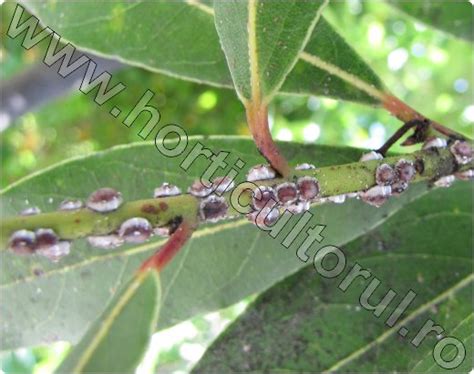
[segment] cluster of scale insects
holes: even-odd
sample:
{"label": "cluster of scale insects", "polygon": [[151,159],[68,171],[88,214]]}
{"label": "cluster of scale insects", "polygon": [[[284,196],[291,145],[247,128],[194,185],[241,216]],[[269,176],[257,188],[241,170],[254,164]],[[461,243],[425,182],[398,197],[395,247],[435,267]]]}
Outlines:
{"label": "cluster of scale insects", "polygon": [[[247,214],[247,218],[259,226],[274,224],[285,210],[298,214],[308,210],[311,204],[329,201],[342,204],[346,198],[357,198],[379,208],[390,196],[399,194],[406,190],[416,173],[423,169],[423,164],[417,165],[411,161],[401,159],[393,167],[386,163],[379,164],[375,172],[376,185],[367,190],[326,197],[320,196],[320,187],[317,178],[309,176],[302,176],[291,182],[269,185],[262,185],[253,191],[251,212]],[[105,235],[87,237],[90,245],[97,248],[112,249],[126,243],[140,243],[149,239],[152,235],[169,236],[179,225],[180,219],[170,221],[168,225],[155,227],[144,217],[134,217],[124,221],[116,231]],[[12,233],[9,242],[9,248],[14,252],[20,254],[30,254],[35,253],[56,261],[70,252],[70,242],[59,238],[51,228],[40,228],[35,231],[21,230]],[[188,193],[199,199],[199,219],[205,222],[213,222],[229,217],[227,200],[221,195],[234,188],[234,181],[227,177],[218,177],[208,187],[198,179],[188,188]],[[62,202],[58,209],[62,211],[71,211],[86,208],[99,213],[106,214],[117,210],[123,202],[121,193],[111,188],[101,188],[91,194],[85,204],[79,200],[67,200]],[[457,140],[448,147],[459,165],[464,165],[472,161],[472,149],[469,143]],[[268,182],[276,177],[276,173],[270,166],[258,165],[248,170],[247,181],[257,184],[264,181]],[[470,169],[456,174],[442,177],[432,183],[438,187],[449,187],[455,179],[470,180],[474,179],[474,170]],[[154,198],[160,198],[181,195],[181,191],[178,187],[167,183],[154,190]],[[423,149],[443,148],[448,146],[447,141],[441,138],[432,138],[425,142]],[[374,151],[361,156],[361,161],[382,160],[384,156]],[[24,215],[40,214],[39,208],[31,207],[20,213]],[[314,165],[305,163],[297,166],[296,170],[314,170]]]}

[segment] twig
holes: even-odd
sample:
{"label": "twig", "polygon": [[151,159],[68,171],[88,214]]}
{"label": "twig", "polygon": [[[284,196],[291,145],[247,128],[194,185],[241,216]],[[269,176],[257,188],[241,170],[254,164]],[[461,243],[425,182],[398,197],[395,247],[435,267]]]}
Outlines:
{"label": "twig", "polygon": [[[56,211],[28,216],[15,216],[6,218],[0,221],[0,250],[6,249],[8,239],[13,232],[24,229],[33,231],[44,227],[51,228],[63,240],[70,240],[97,235],[107,235],[118,230],[125,220],[135,217],[142,217],[148,220],[153,227],[166,226],[178,217],[183,217],[183,221],[191,222],[199,216],[200,199],[189,194],[126,202],[117,210],[106,214],[95,212],[86,208],[73,211]],[[403,159],[423,166],[413,179],[412,183],[436,179],[460,171],[474,169],[474,161],[461,166],[457,164],[454,156],[448,148],[441,148],[436,152],[425,150],[399,156],[389,157],[382,160],[365,162],[358,162],[307,170],[293,171],[294,176],[298,177],[307,176],[315,177],[319,181],[321,198],[365,190],[376,184],[375,177],[375,172],[378,166],[383,163],[395,165],[399,160]],[[242,214],[233,208],[230,196],[240,196],[239,200],[243,205],[250,200],[252,192],[248,190],[248,184],[243,184],[222,195],[229,207],[228,217]],[[277,178],[257,182],[259,186],[269,186],[285,182],[290,179]]]}
{"label": "twig", "polygon": [[143,272],[152,268],[160,272],[178,252],[192,235],[193,232],[196,225],[194,225],[187,221],[183,221],[171,235],[167,241],[162,247],[143,263],[139,269],[139,272]]}
{"label": "twig", "polygon": [[384,156],[385,156],[390,147],[398,141],[404,134],[408,132],[411,128],[416,127],[414,136],[412,144],[405,143],[405,145],[409,145],[417,143],[423,141],[427,130],[429,127],[429,120],[425,120],[415,119],[407,122],[401,127],[386,141],[384,145],[377,150],[377,152]]}

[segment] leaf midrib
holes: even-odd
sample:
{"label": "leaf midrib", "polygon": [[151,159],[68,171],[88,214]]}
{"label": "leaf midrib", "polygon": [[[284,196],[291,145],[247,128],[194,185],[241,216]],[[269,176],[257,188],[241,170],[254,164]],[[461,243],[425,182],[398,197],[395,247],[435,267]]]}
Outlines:
{"label": "leaf midrib", "polygon": [[[80,373],[87,364],[88,361],[95,351],[101,342],[105,337],[107,332],[111,327],[117,317],[124,308],[130,299],[132,298],[139,288],[141,283],[144,279],[142,274],[142,277],[136,279],[132,282],[121,296],[117,303],[113,308],[107,318],[102,322],[100,327],[90,344],[81,356],[77,364],[72,371],[74,373]],[[157,307],[155,304],[155,311]]]}
{"label": "leaf midrib", "polygon": [[[373,86],[355,76],[324,60],[310,53],[306,52],[304,47],[309,39],[316,24],[321,16],[322,11],[329,1],[330,0],[325,0],[324,4],[321,7],[316,16],[310,32],[308,32],[306,39],[300,52],[294,62],[289,68],[288,73],[292,70],[297,61],[300,60],[310,64],[318,68],[326,71],[350,84],[376,99],[382,101],[385,97],[385,93]],[[187,4],[195,7],[213,17],[215,14],[213,9],[201,3],[197,0],[186,0]],[[282,83],[272,92],[272,94],[279,89]],[[252,99],[256,97],[252,91]],[[256,3],[257,0],[252,0],[251,3]],[[256,70],[258,73],[258,66],[256,66]],[[252,66],[252,58],[250,58],[251,64]],[[251,77],[253,70],[251,67]],[[252,90],[253,90],[253,84],[251,83]],[[249,2],[249,9],[251,6]],[[205,10],[202,8],[208,8]]]}
{"label": "leaf midrib", "polygon": [[406,325],[419,316],[427,311],[435,305],[443,301],[469,285],[474,279],[474,274],[472,273],[464,278],[453,286],[447,289],[436,297],[427,302],[416,309],[406,317],[391,328],[380,335],[369,343],[354,351],[337,362],[329,368],[322,371],[324,373],[331,373],[345,366],[351,362],[357,359],[367,352],[375,346],[384,342],[398,331],[402,327]]}
{"label": "leaf midrib", "polygon": [[[474,315],[474,313],[470,312],[466,317],[453,328],[452,327],[451,332],[453,335],[456,330],[470,319],[473,319]],[[474,335],[474,332],[471,331],[471,332],[466,338],[461,341],[465,347],[466,345],[467,347],[467,341],[472,339]],[[414,364],[410,372],[413,372],[413,369],[417,369],[415,368],[426,359],[426,356],[420,359],[416,364]],[[435,360],[433,360],[433,364],[427,370],[436,369],[437,364]],[[429,356],[433,355],[430,351]],[[472,323],[471,321],[471,325],[472,327]]]}

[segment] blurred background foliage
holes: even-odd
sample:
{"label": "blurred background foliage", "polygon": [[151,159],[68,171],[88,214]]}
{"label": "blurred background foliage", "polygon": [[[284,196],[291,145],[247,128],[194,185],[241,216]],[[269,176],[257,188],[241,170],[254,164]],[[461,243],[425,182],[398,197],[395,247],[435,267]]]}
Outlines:
{"label": "blurred background foliage", "polygon": [[[183,126],[189,135],[248,135],[244,111],[234,92],[175,79],[133,67],[128,67],[112,74],[114,83],[121,82],[128,87],[112,102],[99,107],[92,99],[94,93],[85,95],[77,91],[69,94],[19,118],[1,133],[0,145],[1,159],[1,188],[37,170],[71,157],[84,155],[120,144],[143,141],[137,134],[142,125],[137,123],[129,129],[110,115],[109,111],[113,104],[130,110],[148,88],[155,93],[153,104],[161,111],[160,125],[175,123]],[[429,117],[472,137],[474,118],[473,89],[473,50],[469,43],[423,25],[381,1],[333,1],[324,13],[327,18],[356,50],[373,68],[392,92]],[[326,144],[340,144],[368,148],[378,148],[401,123],[382,110],[352,103],[317,97],[278,96],[270,107],[272,132],[275,138],[280,140]],[[160,372],[184,372],[199,359],[206,347],[247,305],[248,300],[223,311],[196,318],[157,334],[138,373],[151,373],[159,361]],[[0,357],[1,373],[49,373],[68,350],[68,343],[56,343],[50,346],[2,353]],[[5,81],[40,61],[44,52],[40,47],[25,51],[16,39],[6,38],[6,14],[14,7],[13,3],[2,4],[1,44],[0,48],[1,80]],[[405,152],[412,149],[398,147],[393,150]]]}

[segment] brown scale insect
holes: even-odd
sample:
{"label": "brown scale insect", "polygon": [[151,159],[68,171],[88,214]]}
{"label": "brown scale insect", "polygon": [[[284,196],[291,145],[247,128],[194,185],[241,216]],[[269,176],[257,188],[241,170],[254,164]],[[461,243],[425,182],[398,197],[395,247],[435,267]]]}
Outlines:
{"label": "brown scale insect", "polygon": [[371,151],[362,155],[359,161],[363,162],[375,160],[382,160],[383,158],[383,157],[380,153],[373,151]]}
{"label": "brown scale insect", "polygon": [[257,212],[253,212],[247,215],[248,219],[256,225],[259,226],[270,226],[274,224],[278,219],[280,215],[279,210],[275,207],[264,207],[263,209]]}
{"label": "brown scale insect", "polygon": [[413,162],[406,160],[401,159],[403,160],[400,160],[396,163],[395,168],[397,174],[398,180],[402,181],[403,182],[409,182],[412,180],[416,173],[415,167],[413,163]]}
{"label": "brown scale insect", "polygon": [[120,246],[124,243],[124,240],[116,234],[108,234],[110,235],[90,236],[86,239],[90,245],[97,248],[106,249],[112,249],[116,248]]}
{"label": "brown scale insect", "polygon": [[278,202],[279,202],[284,205],[294,203],[298,198],[298,191],[297,187],[295,183],[287,182],[286,182],[276,186],[276,194]]}
{"label": "brown scale insect", "polygon": [[56,244],[49,246],[37,249],[36,253],[43,256],[47,258],[53,262],[57,262],[63,257],[70,253],[71,243],[68,241],[58,241]]}
{"label": "brown scale insect", "polygon": [[359,192],[350,192],[345,194],[346,198],[358,198],[359,196]]}
{"label": "brown scale insect", "polygon": [[456,140],[450,147],[450,149],[451,153],[455,156],[456,162],[461,165],[464,165],[472,161],[473,157],[472,147],[471,146],[468,142],[464,141]]}
{"label": "brown scale insect", "polygon": [[252,205],[254,209],[259,210],[263,209],[266,205],[273,206],[277,204],[277,199],[275,191],[272,187],[266,186],[259,186],[253,193],[252,201]]}
{"label": "brown scale insect", "polygon": [[361,200],[367,203],[376,207],[379,207],[385,203],[391,195],[392,191],[391,186],[381,186],[377,185],[365,191],[359,193]]}
{"label": "brown scale insect", "polygon": [[34,206],[36,207],[30,207],[25,209],[20,212],[20,215],[24,216],[35,215],[40,214],[41,212],[41,211],[38,207]]}
{"label": "brown scale insect", "polygon": [[58,208],[58,210],[63,211],[68,211],[81,209],[84,205],[82,201],[80,200],[79,200],[68,199],[61,202]]}
{"label": "brown scale insect", "polygon": [[471,169],[464,171],[455,173],[455,177],[458,179],[467,181],[468,180],[473,180],[474,178],[474,170],[472,169]]}
{"label": "brown scale insect", "polygon": [[34,252],[39,255],[43,256],[56,263],[61,258],[69,254],[71,245],[69,241],[60,241],[58,236],[52,229],[46,228],[39,228],[35,233]]}
{"label": "brown scale insect", "polygon": [[397,176],[397,175],[394,169],[389,165],[384,163],[385,164],[382,164],[377,167],[375,175],[375,179],[377,184],[382,186],[386,185],[390,185],[396,180]]}
{"label": "brown scale insect", "polygon": [[447,141],[444,139],[443,138],[431,137],[432,138],[428,138],[424,143],[422,147],[423,150],[426,150],[432,148],[443,148],[447,146]]}
{"label": "brown scale insect", "polygon": [[50,229],[47,229],[41,228],[35,231],[36,239],[35,248],[38,249],[42,249],[47,248],[53,246],[58,243],[59,239],[54,230]]}
{"label": "brown scale insect", "polygon": [[170,236],[170,227],[168,226],[162,226],[158,227],[155,227],[153,230],[154,235],[156,235],[162,237],[166,237]]}
{"label": "brown scale insect", "polygon": [[346,198],[346,196],[345,194],[341,194],[339,195],[335,195],[327,197],[328,200],[332,202],[337,204],[341,204],[345,202]]}
{"label": "brown scale insect", "polygon": [[181,194],[181,190],[176,186],[165,182],[159,187],[155,188],[154,193],[154,198],[158,198],[172,196],[180,195]]}
{"label": "brown scale insect", "polygon": [[255,181],[272,179],[276,177],[276,173],[274,169],[267,165],[260,164],[262,165],[257,165],[251,168],[248,172],[247,177],[247,181]]}
{"label": "brown scale insect", "polygon": [[286,209],[290,212],[294,214],[299,214],[310,209],[310,202],[308,201],[299,200],[294,203],[287,206]]}
{"label": "brown scale insect", "polygon": [[35,248],[36,236],[34,232],[27,230],[19,230],[14,232],[11,236],[9,240],[9,249],[17,254],[30,254],[34,252]]}
{"label": "brown scale insect", "polygon": [[408,182],[398,181],[391,186],[393,195],[399,195],[403,192],[408,188]]}
{"label": "brown scale insect", "polygon": [[313,164],[305,163],[301,164],[298,164],[295,168],[295,170],[301,171],[306,170],[311,170],[316,168]]}
{"label": "brown scale insect", "polygon": [[214,195],[212,195],[201,201],[200,206],[199,213],[202,220],[212,222],[216,222],[226,217],[228,209],[228,205],[225,198]]}
{"label": "brown scale insect", "polygon": [[147,219],[140,217],[135,217],[127,220],[122,223],[119,230],[119,235],[125,242],[134,243],[140,243],[145,241],[149,238],[152,233],[152,227],[150,223]]}
{"label": "brown scale insect", "polygon": [[218,194],[222,194],[231,190],[234,186],[234,181],[230,178],[226,176],[222,177],[217,177],[213,180],[213,184],[214,192]]}
{"label": "brown scale insect", "polygon": [[310,201],[317,197],[320,191],[319,183],[316,178],[307,176],[298,178],[297,182],[297,186],[299,193],[301,199],[303,200]]}
{"label": "brown scale insect", "polygon": [[440,178],[433,182],[433,185],[436,187],[440,187],[445,188],[450,187],[455,180],[456,179],[454,175],[447,175],[449,176],[444,176]]}
{"label": "brown scale insect", "polygon": [[199,180],[195,180],[192,184],[188,189],[188,193],[196,197],[204,197],[209,196],[212,192],[212,188],[210,188],[206,186]]}
{"label": "brown scale insect", "polygon": [[97,190],[92,193],[87,200],[86,205],[89,209],[102,213],[110,212],[115,210],[119,208],[123,201],[121,193],[112,188],[105,187]]}

